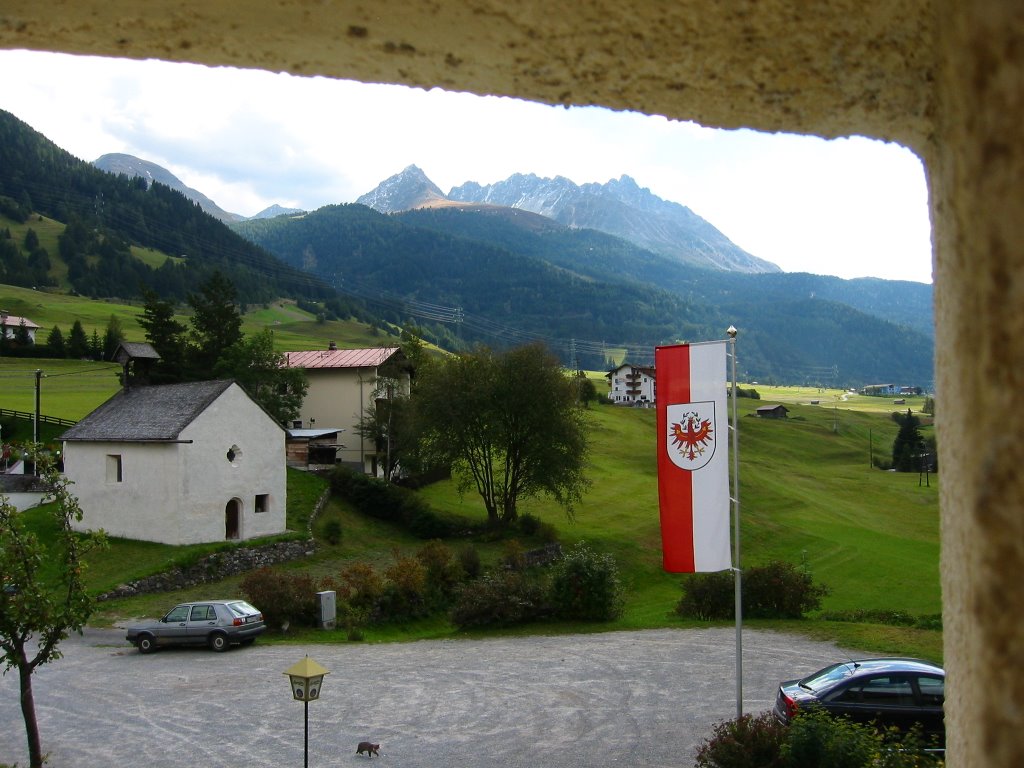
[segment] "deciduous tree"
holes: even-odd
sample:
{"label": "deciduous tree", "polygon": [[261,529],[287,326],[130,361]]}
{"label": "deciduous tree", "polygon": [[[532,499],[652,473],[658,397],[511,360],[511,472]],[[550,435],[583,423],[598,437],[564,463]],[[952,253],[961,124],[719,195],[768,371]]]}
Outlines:
{"label": "deciduous tree", "polygon": [[92,611],[93,601],[85,590],[83,557],[91,549],[104,543],[103,533],[82,536],[71,531],[72,522],[83,518],[77,499],[68,490],[68,482],[45,456],[37,454],[32,456],[47,486],[51,502],[39,511],[50,517],[46,545],[26,524],[25,513],[20,513],[0,495],[0,648],[5,671],[15,668],[19,673],[21,705],[28,743],[30,767],[41,768],[44,761],[35,709],[32,676],[38,667],[62,657],[59,645],[71,631],[81,631]]}
{"label": "deciduous tree", "polygon": [[308,386],[304,369],[286,367],[284,355],[273,350],[273,331],[265,329],[256,335],[240,340],[224,351],[219,362],[213,372],[218,378],[233,378],[246,390],[248,394],[282,425],[298,417]]}
{"label": "deciduous tree", "polygon": [[570,516],[588,482],[583,474],[588,447],[583,413],[576,405],[575,389],[558,360],[541,345],[535,344],[497,354],[485,348],[425,365],[419,377],[413,400],[423,454],[435,462],[449,463],[463,490],[474,486],[483,500],[489,523],[504,526],[517,520],[519,500],[536,495],[547,495],[555,499]]}

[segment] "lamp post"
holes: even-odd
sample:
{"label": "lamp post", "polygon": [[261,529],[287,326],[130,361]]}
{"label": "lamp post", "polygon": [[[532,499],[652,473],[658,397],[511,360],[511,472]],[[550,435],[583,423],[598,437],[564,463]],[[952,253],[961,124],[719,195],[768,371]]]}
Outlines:
{"label": "lamp post", "polygon": [[290,683],[294,699],[304,702],[304,767],[308,768],[308,705],[309,701],[318,699],[324,676],[330,672],[307,656],[284,672],[290,679]]}

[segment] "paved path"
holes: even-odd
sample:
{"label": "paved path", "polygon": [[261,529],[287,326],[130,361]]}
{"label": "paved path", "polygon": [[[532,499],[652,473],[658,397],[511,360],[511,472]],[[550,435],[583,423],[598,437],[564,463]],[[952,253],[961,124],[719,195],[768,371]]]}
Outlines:
{"label": "paved path", "polygon": [[[157,767],[300,766],[303,758],[303,704],[292,701],[283,671],[306,654],[330,670],[320,700],[309,704],[310,766],[361,766],[367,758],[355,755],[355,745],[365,738],[381,744],[380,764],[406,768],[556,766],[572,768],[602,768],[608,766],[692,766],[695,749],[709,734],[712,724],[735,715],[734,630],[714,628],[482,640],[420,641],[406,644],[273,646],[259,644],[219,655],[204,649],[166,649],[145,657],[123,642],[121,631],[93,631],[65,642],[65,658],[39,669],[33,680],[44,750],[50,752],[49,768]],[[776,633],[746,630],[743,637],[745,711],[759,712],[769,708],[780,679],[811,671],[846,654],[832,645]],[[0,678],[0,764],[28,761],[15,670]]]}

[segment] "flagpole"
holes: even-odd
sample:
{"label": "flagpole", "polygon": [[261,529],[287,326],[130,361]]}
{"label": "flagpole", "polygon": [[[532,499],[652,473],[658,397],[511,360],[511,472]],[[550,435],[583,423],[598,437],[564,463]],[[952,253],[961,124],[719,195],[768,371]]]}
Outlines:
{"label": "flagpole", "polygon": [[734,539],[734,561],[733,568],[734,574],[736,641],[736,694],[737,718],[743,717],[742,656],[742,583],[740,537],[739,463],[738,425],[737,414],[737,372],[736,343],[737,329],[733,326],[729,326],[728,331],[731,359],[732,461],[732,492]]}

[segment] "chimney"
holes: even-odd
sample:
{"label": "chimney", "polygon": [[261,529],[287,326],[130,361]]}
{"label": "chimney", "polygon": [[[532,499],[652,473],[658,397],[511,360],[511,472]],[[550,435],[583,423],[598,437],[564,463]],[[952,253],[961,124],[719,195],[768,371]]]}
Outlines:
{"label": "chimney", "polygon": [[337,350],[337,346],[335,341],[330,341],[328,346],[328,350],[331,351],[335,351]]}

